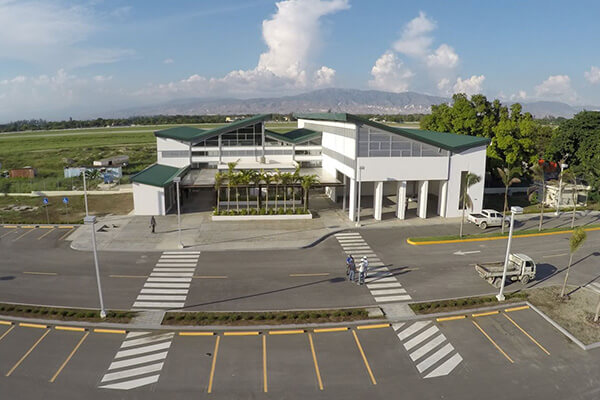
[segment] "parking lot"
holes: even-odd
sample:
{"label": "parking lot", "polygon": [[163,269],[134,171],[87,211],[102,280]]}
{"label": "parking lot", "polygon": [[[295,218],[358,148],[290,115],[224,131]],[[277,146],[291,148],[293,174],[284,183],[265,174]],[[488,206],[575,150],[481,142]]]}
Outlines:
{"label": "parking lot", "polygon": [[0,241],[4,246],[19,247],[30,245],[45,247],[54,247],[62,244],[67,238],[77,227],[73,225],[12,225],[6,224],[0,226]]}
{"label": "parking lot", "polygon": [[[448,320],[434,320],[408,323],[396,331],[387,324],[377,325],[373,329],[347,328],[276,331],[236,331],[183,334],[159,332],[109,332],[81,330],[65,330],[43,326],[0,325],[0,387],[24,377],[39,384],[104,392],[110,389],[96,389],[101,386],[118,385],[137,393],[172,392],[197,392],[219,397],[293,393],[316,396],[320,393],[347,393],[369,395],[392,393],[400,387],[411,392],[426,384],[432,393],[449,394],[476,380],[492,387],[507,379],[516,384],[525,384],[543,392],[554,379],[565,380],[564,367],[574,362],[584,369],[570,368],[573,374],[591,373],[599,358],[593,353],[586,353],[567,340],[532,310],[517,309]],[[428,380],[422,370],[429,373],[448,361],[457,359],[457,353],[463,360],[447,375]],[[428,346],[440,332],[448,340]],[[136,387],[137,382],[153,378],[155,382]],[[598,379],[595,372],[589,384]],[[443,351],[451,346],[453,351]]]}

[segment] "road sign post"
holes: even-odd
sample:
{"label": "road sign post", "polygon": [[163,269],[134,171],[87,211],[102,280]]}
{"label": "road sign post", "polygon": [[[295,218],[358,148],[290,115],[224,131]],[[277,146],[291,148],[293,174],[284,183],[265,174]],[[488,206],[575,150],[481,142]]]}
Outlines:
{"label": "road sign post", "polygon": [[43,198],[43,204],[45,209],[47,220],[47,224],[50,224],[48,210],[47,208],[48,204],[48,198],[44,197],[46,198]]}
{"label": "road sign post", "polygon": [[68,205],[69,201],[68,197],[64,197],[63,200],[62,200],[65,205],[67,219],[68,221]]}

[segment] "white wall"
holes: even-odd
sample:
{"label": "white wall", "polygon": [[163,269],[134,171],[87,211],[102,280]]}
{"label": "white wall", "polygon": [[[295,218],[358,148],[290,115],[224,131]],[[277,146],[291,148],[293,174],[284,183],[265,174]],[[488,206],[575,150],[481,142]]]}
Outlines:
{"label": "white wall", "polygon": [[162,157],[162,151],[189,151],[189,144],[172,139],[166,138],[157,137],[157,161],[159,164],[171,166],[179,168],[189,165],[189,155],[186,157],[179,157],[175,158],[171,157]]}
{"label": "white wall", "polygon": [[447,179],[448,173],[448,157],[373,157],[367,158],[359,156],[358,161],[359,165],[365,167],[361,174],[361,181],[381,181],[394,180],[398,181],[439,180],[443,180]]}
{"label": "white wall", "polygon": [[137,183],[133,182],[133,195],[135,215],[165,215],[164,189],[163,188]]}
{"label": "white wall", "polygon": [[450,168],[448,180],[448,195],[446,217],[458,217],[462,214],[459,208],[461,176],[461,171],[468,171],[481,177],[481,181],[469,189],[469,194],[473,202],[473,212],[480,212],[483,204],[486,157],[486,145],[481,147],[473,148],[457,154],[452,154],[450,162]]}

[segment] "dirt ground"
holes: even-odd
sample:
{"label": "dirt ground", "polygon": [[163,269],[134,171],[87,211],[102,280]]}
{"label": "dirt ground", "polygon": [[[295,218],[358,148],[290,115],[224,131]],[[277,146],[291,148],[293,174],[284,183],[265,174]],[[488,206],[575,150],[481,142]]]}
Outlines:
{"label": "dirt ground", "polygon": [[592,322],[596,306],[600,299],[600,295],[589,290],[572,286],[567,286],[567,292],[569,295],[569,299],[560,301],[559,296],[561,287],[554,286],[530,291],[528,300],[555,321],[585,344],[600,342],[600,324],[595,324]]}

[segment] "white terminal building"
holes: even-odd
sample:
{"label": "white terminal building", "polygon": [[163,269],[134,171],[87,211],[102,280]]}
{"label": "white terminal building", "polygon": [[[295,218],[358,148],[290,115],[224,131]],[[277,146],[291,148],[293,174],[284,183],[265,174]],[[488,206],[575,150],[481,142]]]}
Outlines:
{"label": "white terminal building", "polygon": [[[265,122],[271,120],[271,115],[258,115],[213,129],[205,130],[192,127],[175,127],[155,132],[157,143],[157,163],[132,176],[135,215],[164,215],[176,210],[176,192],[174,178],[180,177],[183,206],[202,201],[199,196],[214,198],[215,173],[219,170],[228,170],[228,162],[236,162],[236,169],[251,169],[267,171],[293,171],[300,166],[300,173],[317,175],[328,196],[345,210],[350,220],[356,220],[359,207],[371,206],[374,220],[381,220],[384,202],[395,201],[395,216],[405,220],[408,203],[416,203],[416,216],[422,218],[430,216],[457,217],[461,215],[460,205],[461,177],[468,172],[485,177],[487,138],[390,126],[345,113],[318,113],[314,114],[297,114],[298,128],[282,134],[265,128]],[[483,180],[468,189],[473,205],[473,212],[481,212],[484,190]]]}

